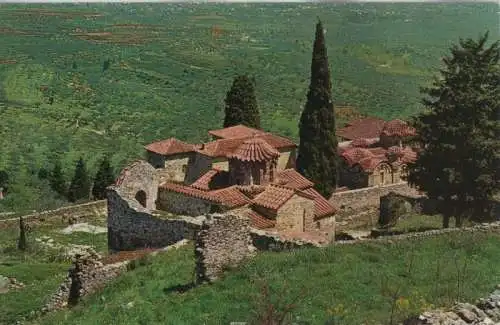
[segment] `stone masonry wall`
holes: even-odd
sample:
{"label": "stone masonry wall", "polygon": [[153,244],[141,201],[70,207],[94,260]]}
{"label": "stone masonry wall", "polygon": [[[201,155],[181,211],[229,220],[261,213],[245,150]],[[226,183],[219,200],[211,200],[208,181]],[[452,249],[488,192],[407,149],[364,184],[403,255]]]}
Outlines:
{"label": "stone masonry wall", "polygon": [[280,231],[296,231],[300,232],[304,231],[307,225],[307,230],[311,230],[313,221],[314,207],[314,200],[295,195],[287,201],[283,206],[278,209],[276,220],[276,229]]}
{"label": "stone masonry wall", "polygon": [[235,266],[255,254],[250,234],[250,223],[249,219],[234,215],[211,214],[206,216],[206,219],[201,226],[201,230],[197,234],[195,240],[196,276],[197,283],[201,283],[206,281],[210,282],[215,280],[223,273],[226,268]]}
{"label": "stone masonry wall", "polygon": [[126,262],[105,265],[100,261],[101,257],[94,251],[90,250],[84,254],[77,255],[73,261],[73,266],[69,269],[67,278],[53,295],[47,304],[42,308],[41,312],[45,313],[60,309],[69,306],[75,305],[80,301],[82,297],[93,293],[105,286],[106,283],[115,278],[127,270]]}
{"label": "stone masonry wall", "polygon": [[[102,215],[106,213],[107,205],[107,200],[100,200],[82,204],[74,205],[58,208],[59,209],[45,211],[22,216],[25,221],[30,222],[41,222],[55,218],[59,217],[65,220],[71,218],[78,219],[88,217],[98,216]],[[5,220],[1,220],[0,223],[4,225],[8,225],[19,222],[19,217],[13,217]]]}
{"label": "stone masonry wall", "polygon": [[211,204],[203,200],[191,197],[179,193],[171,192],[160,188],[158,195],[157,205],[157,209],[160,210],[181,215],[197,216],[205,214],[210,212]]}
{"label": "stone masonry wall", "polygon": [[331,203],[340,208],[339,214],[352,214],[357,213],[369,207],[378,206],[380,201],[380,197],[386,195],[391,191],[404,196],[415,197],[421,196],[418,191],[408,186],[407,183],[402,182],[397,184],[391,184],[383,186],[377,186],[359,189],[333,193],[329,200]]}
{"label": "stone masonry wall", "polygon": [[159,176],[161,182],[168,180],[176,182],[184,182],[187,172],[187,167],[189,163],[190,158],[190,154],[189,153],[181,155],[178,155],[166,158],[164,168],[158,169],[157,172]]}
{"label": "stone masonry wall", "polygon": [[125,199],[120,195],[119,190],[114,190],[110,189],[108,192],[108,246],[111,251],[132,250],[143,248],[159,248],[167,246],[185,238],[192,239],[192,230],[195,225],[193,220],[188,218],[172,219],[164,219],[153,216],[152,212],[143,208],[134,201]]}

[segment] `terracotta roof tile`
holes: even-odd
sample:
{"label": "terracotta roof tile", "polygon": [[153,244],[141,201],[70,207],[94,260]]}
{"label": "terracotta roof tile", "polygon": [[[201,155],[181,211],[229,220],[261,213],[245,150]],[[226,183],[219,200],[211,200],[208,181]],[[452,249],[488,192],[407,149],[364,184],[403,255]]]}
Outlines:
{"label": "terracotta roof tile", "polygon": [[370,139],[364,138],[358,138],[353,140],[352,140],[350,144],[351,147],[356,147],[365,148],[370,146],[373,145],[378,142],[378,139],[374,138]]}
{"label": "terracotta roof tile", "polygon": [[[236,151],[237,148],[247,139],[249,139],[249,137],[245,138],[235,138],[221,139],[202,144],[198,146],[197,151],[205,155],[212,157],[226,157]],[[270,145],[276,149],[279,149],[291,147],[296,147],[295,143],[289,139],[272,134],[268,133],[263,133],[252,137],[262,139]]]}
{"label": "terracotta roof tile", "polygon": [[349,123],[344,127],[337,130],[336,133],[339,136],[349,140],[353,140],[359,138],[367,138],[369,139],[374,138],[378,138],[383,127],[385,123],[385,121],[381,119],[373,117],[369,117],[356,120]]}
{"label": "terracotta roof tile", "polygon": [[277,210],[292,197],[296,192],[292,189],[282,187],[273,185],[269,185],[262,193],[258,195],[252,200],[252,204],[273,210]]}
{"label": "terracotta roof tile", "polygon": [[295,189],[305,189],[310,187],[315,184],[303,176],[294,169],[290,168],[291,169],[286,169],[279,172],[277,174],[275,183],[282,186],[289,187]]}
{"label": "terracotta roof tile", "polygon": [[238,190],[237,186],[231,186],[231,187],[209,192],[215,200],[221,204],[227,207],[232,208],[238,207],[250,203],[250,199]]}
{"label": "terracotta roof tile", "polygon": [[385,135],[386,136],[397,136],[402,137],[413,136],[416,134],[416,130],[412,127],[408,125],[408,123],[398,119],[394,119],[396,120],[392,120],[385,123],[382,130],[381,129],[381,134]]}
{"label": "terracotta roof tile", "polygon": [[249,127],[241,124],[221,129],[213,130],[208,131],[209,134],[219,138],[225,139],[229,139],[244,138],[252,136],[255,134],[260,134],[265,133],[264,131]]}
{"label": "terracotta roof tile", "polygon": [[191,144],[186,143],[175,138],[170,138],[168,139],[152,143],[144,147],[146,150],[162,155],[170,155],[183,153],[192,152],[195,150],[195,146]]}
{"label": "terracotta roof tile", "polygon": [[301,191],[308,194],[314,197],[314,215],[316,219],[318,219],[329,216],[333,214],[337,211],[337,208],[333,206],[330,202],[314,189],[312,188],[308,188],[308,189]]}
{"label": "terracotta roof tile", "polygon": [[251,226],[258,229],[263,229],[274,228],[276,224],[276,221],[271,219],[266,218],[266,217],[261,215],[253,210],[250,210],[244,214],[249,218],[251,222]]}
{"label": "terracotta roof tile", "polygon": [[223,170],[215,169],[211,169],[200,177],[193,183],[189,186],[202,190],[207,191],[223,187],[223,186],[227,186],[228,180],[228,172]]}
{"label": "terracotta roof tile", "polygon": [[203,191],[186,185],[169,182],[165,182],[160,185],[159,188],[178,193],[188,196],[209,201],[219,203],[216,199],[211,192]]}
{"label": "terracotta roof tile", "polygon": [[229,158],[237,159],[241,161],[258,162],[270,161],[279,157],[280,153],[273,147],[261,138],[252,137],[247,139],[232,153],[228,155],[228,159]]}
{"label": "terracotta roof tile", "polygon": [[371,151],[365,148],[351,148],[344,150],[341,154],[341,156],[346,160],[350,167],[357,163],[364,159],[373,157],[374,155]]}
{"label": "terracotta roof tile", "polygon": [[248,197],[252,198],[261,193],[266,189],[266,186],[260,185],[241,185],[237,186],[238,190],[243,193]]}

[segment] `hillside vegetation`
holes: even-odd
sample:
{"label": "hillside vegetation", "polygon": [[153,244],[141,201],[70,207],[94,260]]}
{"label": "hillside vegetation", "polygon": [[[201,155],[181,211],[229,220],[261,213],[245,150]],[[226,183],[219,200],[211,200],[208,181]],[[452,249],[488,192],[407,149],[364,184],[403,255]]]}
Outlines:
{"label": "hillside vegetation", "polygon": [[[418,88],[429,81],[446,49],[460,37],[475,37],[489,29],[493,40],[498,39],[497,7],[494,3],[468,4],[425,4],[169,4],[0,5],[0,170],[8,171],[10,184],[7,198],[0,203],[0,210],[43,209],[65,203],[36,175],[42,166],[50,170],[55,159],[61,159],[66,177],[70,180],[77,159],[82,155],[93,173],[102,155],[109,155],[116,170],[142,155],[142,146],[148,142],[173,136],[190,141],[207,140],[207,129],[220,127],[223,120],[223,100],[236,73],[248,73],[256,77],[258,99],[264,128],[296,139],[299,114],[304,103],[308,84],[314,24],[319,15],[324,24],[332,76],[334,101],[337,105],[354,107],[361,113],[387,118],[408,117],[420,110]],[[339,121],[346,121],[348,116],[339,116]]]}
{"label": "hillside vegetation", "polygon": [[40,325],[51,324],[121,324],[125,325],[154,324],[190,325],[195,324],[225,324],[255,320],[255,316],[263,316],[272,302],[279,313],[289,303],[296,303],[291,313],[292,319],[299,324],[322,325],[328,324],[359,325],[389,324],[392,316],[394,323],[433,307],[449,306],[456,300],[473,301],[489,292],[500,280],[500,264],[499,260],[500,238],[497,234],[470,233],[444,235],[422,241],[387,244],[370,243],[342,246],[334,246],[323,249],[306,249],[285,253],[262,253],[246,265],[231,271],[222,279],[210,285],[204,285],[182,293],[177,290],[188,287],[193,279],[194,258],[192,245],[156,256],[145,266],[137,268],[112,282],[101,292],[84,300],[82,304],[69,311],[56,312],[31,323]]}

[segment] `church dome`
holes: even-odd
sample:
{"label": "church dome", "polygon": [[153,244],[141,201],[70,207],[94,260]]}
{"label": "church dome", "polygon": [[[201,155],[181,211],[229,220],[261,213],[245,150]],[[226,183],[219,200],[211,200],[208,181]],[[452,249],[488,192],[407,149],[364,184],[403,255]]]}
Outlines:
{"label": "church dome", "polygon": [[260,162],[269,161],[278,158],[280,154],[278,150],[262,139],[257,137],[253,137],[247,140],[246,140],[231,154],[228,157],[232,159],[236,159],[241,161],[252,162]]}

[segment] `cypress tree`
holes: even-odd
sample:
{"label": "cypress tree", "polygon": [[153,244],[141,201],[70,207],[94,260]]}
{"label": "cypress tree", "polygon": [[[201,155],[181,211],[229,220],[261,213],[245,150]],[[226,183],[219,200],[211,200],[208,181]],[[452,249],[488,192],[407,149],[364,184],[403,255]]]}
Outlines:
{"label": "cypress tree", "polygon": [[94,183],[92,190],[92,194],[95,199],[101,200],[106,198],[106,188],[114,183],[114,178],[113,171],[108,158],[106,155],[101,162],[98,170],[95,176]]}
{"label": "cypress tree", "polygon": [[57,160],[54,165],[53,169],[52,170],[48,176],[48,178],[50,186],[55,192],[64,197],[67,195],[67,189],[65,180],[62,172],[62,168],[61,164],[59,160]]}
{"label": "cypress tree", "polygon": [[24,251],[25,251],[27,247],[26,230],[26,228],[23,217],[20,217],[19,220],[19,230],[18,249]]}
{"label": "cypress tree", "polygon": [[83,158],[80,158],[77,163],[75,170],[74,176],[69,187],[68,192],[68,200],[71,202],[75,202],[82,199],[88,199],[89,197],[91,184],[90,183],[88,175]]}
{"label": "cypress tree", "polygon": [[408,182],[426,193],[428,197],[442,202],[443,226],[448,228],[451,215],[455,217],[457,227],[461,226],[463,219],[473,211],[481,211],[487,202],[500,187],[500,126],[498,120],[500,112],[500,69],[499,65],[500,49],[498,40],[486,49],[488,32],[476,41],[472,39],[459,39],[459,45],[453,45],[450,49],[451,54],[443,58],[444,68],[439,70],[441,77],[435,79],[431,87],[420,89],[424,96],[423,103],[427,110],[415,118],[413,123],[417,131],[416,143],[423,149],[414,163],[409,165]]}
{"label": "cypress tree", "polygon": [[338,144],[335,132],[335,119],[332,98],[330,74],[324,36],[324,31],[321,21],[318,21],[316,28],[316,34],[313,49],[311,68],[311,79],[306,103],[300,119],[299,128],[300,141],[297,162],[297,170],[303,175],[315,183],[315,188],[324,196],[328,198],[336,188],[337,180],[337,171],[338,157],[337,148]]}
{"label": "cypress tree", "polygon": [[257,102],[255,94],[255,80],[245,75],[239,75],[234,80],[231,88],[227,93],[225,101],[225,117],[223,127],[227,127],[242,124],[253,128],[260,129],[260,116]]}

